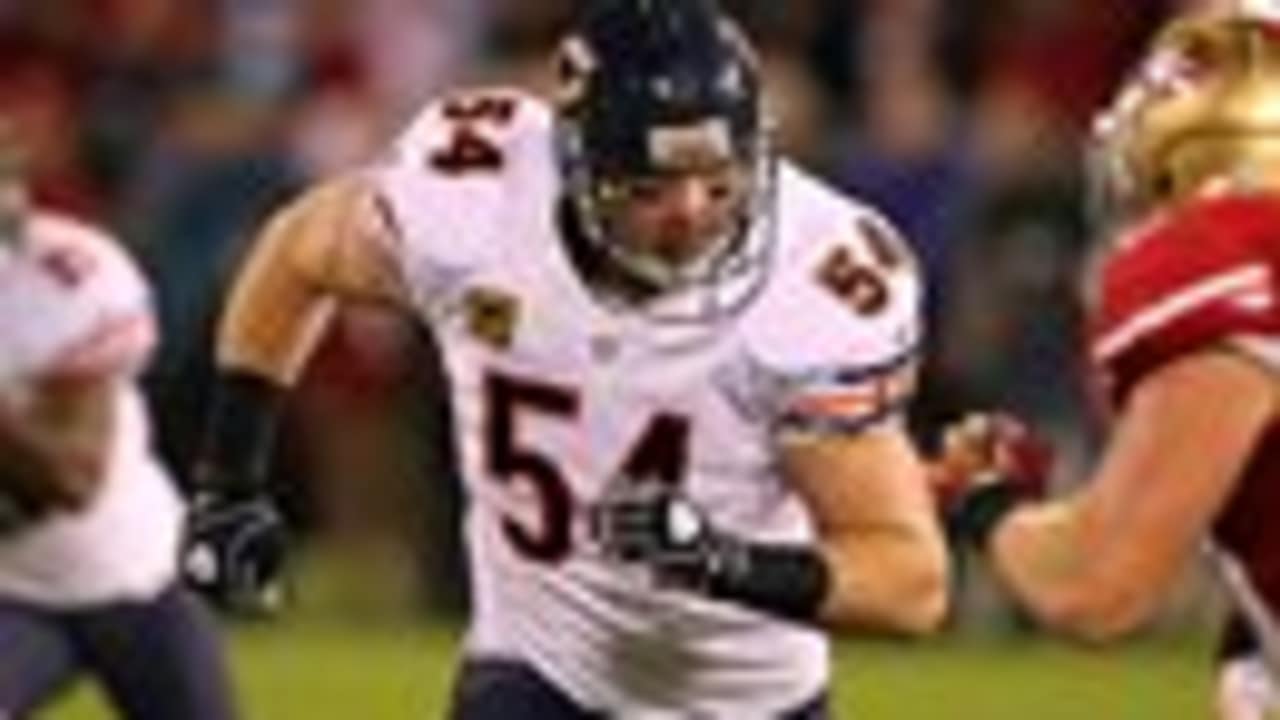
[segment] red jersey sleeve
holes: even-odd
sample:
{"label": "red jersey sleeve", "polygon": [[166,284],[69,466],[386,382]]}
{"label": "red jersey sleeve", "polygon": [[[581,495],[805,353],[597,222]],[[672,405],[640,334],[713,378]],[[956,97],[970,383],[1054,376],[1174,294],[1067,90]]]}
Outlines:
{"label": "red jersey sleeve", "polygon": [[1277,306],[1277,267],[1280,263],[1280,200],[1258,197],[1222,197],[1193,201],[1135,232],[1102,266],[1091,332],[1091,357],[1117,407],[1144,376],[1176,358],[1234,337],[1257,336],[1280,338],[1280,310]]}

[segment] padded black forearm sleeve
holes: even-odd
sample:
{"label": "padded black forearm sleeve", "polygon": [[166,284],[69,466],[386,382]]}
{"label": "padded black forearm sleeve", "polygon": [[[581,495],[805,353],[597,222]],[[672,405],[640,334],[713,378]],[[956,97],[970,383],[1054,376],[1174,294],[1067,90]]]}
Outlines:
{"label": "padded black forearm sleeve", "polygon": [[283,404],[284,390],[263,377],[245,372],[225,372],[219,376],[215,388],[211,410],[197,469],[197,482],[212,486],[207,489],[230,495],[246,495],[261,492],[265,483],[268,465]]}
{"label": "padded black forearm sleeve", "polygon": [[831,584],[831,572],[827,562],[815,547],[796,545],[739,543],[729,539],[720,560],[710,570],[706,591],[713,597],[738,603],[781,618],[815,624]]}

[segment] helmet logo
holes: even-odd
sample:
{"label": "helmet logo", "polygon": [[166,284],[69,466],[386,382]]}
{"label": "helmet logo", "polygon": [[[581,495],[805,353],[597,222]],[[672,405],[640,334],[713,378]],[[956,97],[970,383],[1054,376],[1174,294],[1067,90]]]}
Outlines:
{"label": "helmet logo", "polygon": [[597,63],[591,49],[581,36],[571,36],[564,41],[556,57],[556,72],[557,76],[554,100],[559,107],[565,109],[573,107],[580,103],[587,91],[590,77],[596,68]]}
{"label": "helmet logo", "polygon": [[647,150],[654,166],[679,170],[704,166],[708,163],[720,162],[732,156],[732,144],[730,128],[725,118],[710,118],[694,124],[679,126],[665,126],[653,127],[648,131]]}

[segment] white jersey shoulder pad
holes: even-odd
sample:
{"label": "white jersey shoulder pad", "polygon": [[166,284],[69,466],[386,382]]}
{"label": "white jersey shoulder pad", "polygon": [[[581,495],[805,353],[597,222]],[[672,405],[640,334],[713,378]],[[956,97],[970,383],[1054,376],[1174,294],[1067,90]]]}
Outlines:
{"label": "white jersey shoulder pad", "polygon": [[780,221],[775,271],[747,326],[750,356],[776,389],[773,414],[786,428],[850,431],[894,415],[909,399],[914,388],[916,360],[922,340],[920,275],[912,253],[893,226],[869,206],[842,196],[799,171],[785,166],[780,174]]}
{"label": "white jersey shoulder pad", "polygon": [[455,92],[427,105],[393,144],[385,157],[367,171],[367,177],[387,210],[398,244],[394,254],[418,301],[430,301],[430,296],[443,291],[468,269],[507,254],[513,228],[527,227],[550,211],[559,188],[554,158],[551,111],[545,102],[522,91],[505,88],[480,88]]}

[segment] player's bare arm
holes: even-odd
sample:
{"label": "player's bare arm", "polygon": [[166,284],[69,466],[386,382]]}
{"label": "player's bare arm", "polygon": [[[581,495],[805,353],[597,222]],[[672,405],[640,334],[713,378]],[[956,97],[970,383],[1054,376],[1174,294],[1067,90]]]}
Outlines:
{"label": "player's bare arm", "polygon": [[1082,492],[1051,504],[1015,510],[996,528],[990,548],[1000,575],[1033,612],[1053,626],[1085,638],[1102,639],[1128,630],[1150,615],[1231,492],[1254,445],[1279,408],[1275,378],[1257,363],[1232,350],[1216,349],[1189,356],[1157,371],[1138,384],[1117,426],[1101,466]]}
{"label": "player's bare arm", "polygon": [[[265,613],[279,607],[278,580],[287,545],[282,520],[266,493],[266,468],[285,391],[295,382],[318,343],[339,302],[397,303],[401,288],[386,251],[393,239],[377,200],[358,176],[347,176],[318,185],[275,214],[265,226],[235,284],[219,332],[217,356],[220,369],[211,416],[194,473],[200,492],[189,533],[188,578],[219,604],[238,612]],[[221,572],[198,572],[210,564],[191,561],[203,555],[215,557]]]}
{"label": "player's bare arm", "polygon": [[905,433],[897,425],[881,425],[855,435],[817,434],[786,437],[779,461],[787,479],[815,520],[816,542],[800,544],[752,541],[724,532],[710,523],[696,505],[659,485],[622,485],[629,488],[647,487],[655,492],[622,491],[618,497],[606,498],[597,509],[596,533],[608,551],[624,560],[649,564],[659,582],[687,589],[793,621],[830,627],[919,635],[937,628],[947,607],[947,555],[921,462]]}
{"label": "player's bare arm", "polygon": [[790,441],[783,453],[783,466],[791,484],[802,497],[815,520],[821,553],[830,571],[830,584],[818,615],[825,624],[915,634],[934,630],[944,617],[947,601],[947,557],[943,538],[934,517],[934,503],[925,482],[925,471],[908,436],[895,425],[874,429],[854,437],[829,436]]}
{"label": "player's bare arm", "polygon": [[234,287],[219,331],[218,358],[219,366],[256,373],[283,385],[292,385],[318,341],[338,301],[398,303],[402,289],[387,252],[391,242],[391,229],[379,208],[378,201],[360,178],[348,176],[331,180],[308,191],[273,216],[261,232]]}

